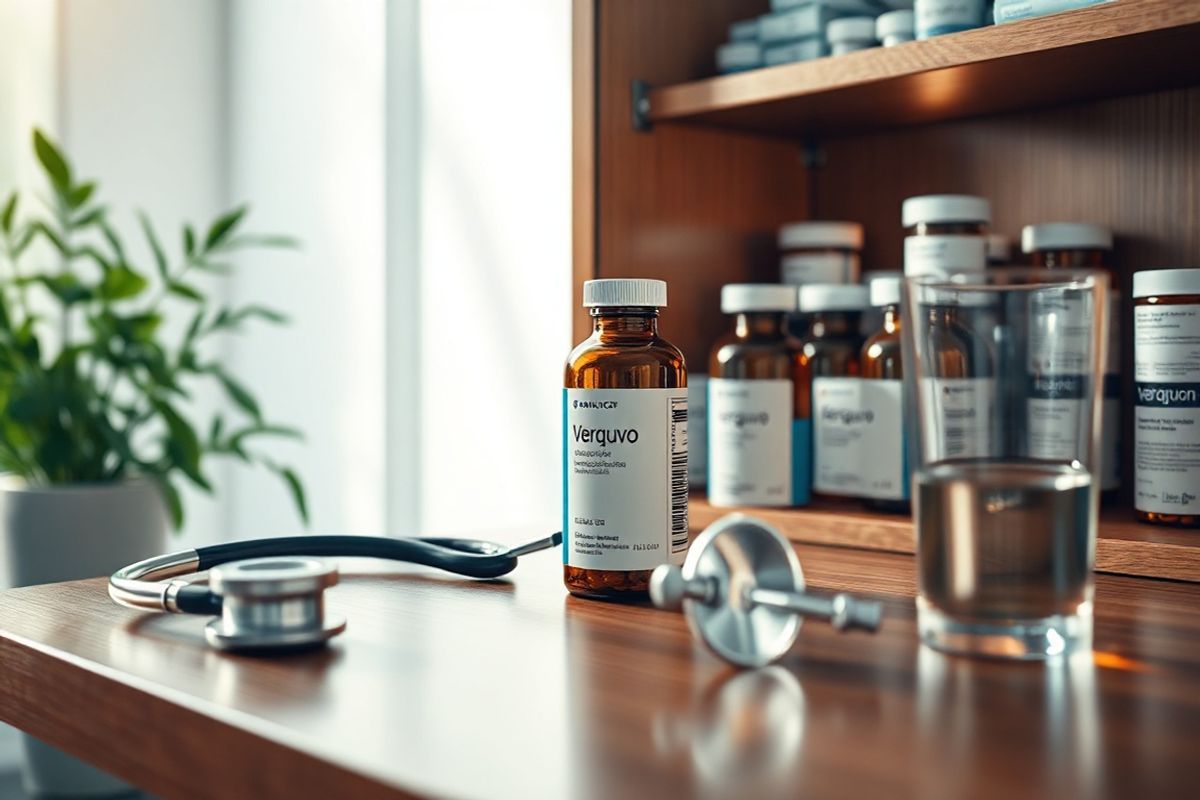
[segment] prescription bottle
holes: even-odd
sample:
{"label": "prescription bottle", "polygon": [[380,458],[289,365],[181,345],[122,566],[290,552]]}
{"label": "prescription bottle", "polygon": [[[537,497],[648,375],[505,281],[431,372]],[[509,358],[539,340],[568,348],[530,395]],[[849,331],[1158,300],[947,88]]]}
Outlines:
{"label": "prescription bottle", "polygon": [[[1060,222],[1025,226],[1021,238],[1022,250],[1032,266],[1050,269],[1101,269],[1108,273],[1110,279],[1108,349],[1103,381],[1101,454],[1099,474],[1103,501],[1114,502],[1119,494],[1120,476],[1121,383],[1120,378],[1121,348],[1121,310],[1120,277],[1112,267],[1112,232],[1101,226],[1087,223]],[[1091,321],[1085,317],[1084,299],[1073,300],[1062,312],[1067,324],[1057,323],[1058,334],[1051,338],[1031,340],[1029,354],[1031,374],[1039,369],[1053,373],[1055,363],[1079,358],[1090,350]],[[1031,407],[1028,416],[1030,431],[1030,454],[1034,457],[1055,458],[1073,451],[1074,441],[1065,442],[1057,455],[1054,446],[1062,414],[1044,414]],[[1030,400],[1031,404],[1039,402],[1044,406],[1062,406],[1068,402],[1062,399]],[[1071,365],[1064,365],[1069,373]]]}
{"label": "prescription bottle", "polygon": [[786,333],[786,316],[797,308],[796,288],[784,285],[729,284],[721,289],[721,311],[733,316],[733,329],[716,342],[710,355],[709,396],[708,498],[713,506],[792,506],[808,504],[810,491],[809,464],[810,421],[804,413],[797,376],[800,344]]}
{"label": "prescription bottle", "polygon": [[563,398],[563,545],[565,585],[572,594],[599,599],[641,599],[647,595],[650,572],[661,563],[681,564],[688,546],[687,383],[685,361],[679,349],[658,334],[659,310],[667,305],[667,287],[664,281],[644,279],[587,280],[583,289],[583,303],[593,319],[593,334],[572,351],[566,363]]}
{"label": "prescription bottle", "polygon": [[785,224],[779,230],[778,241],[781,254],[781,279],[784,284],[799,285],[811,283],[855,283],[859,281],[861,269],[860,255],[864,242],[863,227],[860,223],[839,221],[805,221]]}
{"label": "prescription bottle", "polygon": [[1135,395],[1134,418],[1135,474],[1134,504],[1139,520],[1177,527],[1200,527],[1200,268],[1141,271],[1133,275]]}
{"label": "prescription bottle", "polygon": [[862,408],[869,413],[862,448],[863,456],[861,466],[862,486],[858,494],[864,498],[864,505],[875,510],[907,513],[910,509],[910,483],[903,392],[903,367],[901,347],[901,274],[875,277],[869,284],[870,306],[882,310],[882,324],[864,343],[860,355]]}
{"label": "prescription bottle", "polygon": [[904,271],[908,277],[928,275],[946,276],[955,272],[982,271],[986,265],[986,243],[987,227],[990,221],[990,203],[984,198],[967,195],[925,195],[906,199],[902,205],[902,221],[906,235],[904,243]]}
{"label": "prescription bottle", "polygon": [[[960,293],[942,303],[936,291],[928,291],[928,301],[921,303],[923,317],[905,323],[923,327],[940,369],[938,376],[924,378],[917,389],[938,421],[939,440],[930,443],[930,459],[991,457],[999,446],[994,437],[998,401],[992,351],[1005,352],[1012,338],[995,324],[995,316],[985,297]],[[905,227],[904,268],[905,277],[947,278],[956,273],[982,272],[986,267],[986,238],[991,206],[985,198],[967,195],[926,195],[906,199],[902,206],[902,223]]]}
{"label": "prescription bottle", "polygon": [[862,422],[857,417],[857,399],[845,378],[857,376],[860,370],[859,356],[863,340],[861,333],[861,315],[868,306],[868,289],[860,285],[812,284],[799,289],[800,310],[810,315],[811,324],[808,335],[801,342],[799,369],[802,391],[807,389],[809,404],[806,416],[812,417],[812,470],[814,494],[848,496],[855,494],[858,466],[853,455],[854,430],[848,430]]}

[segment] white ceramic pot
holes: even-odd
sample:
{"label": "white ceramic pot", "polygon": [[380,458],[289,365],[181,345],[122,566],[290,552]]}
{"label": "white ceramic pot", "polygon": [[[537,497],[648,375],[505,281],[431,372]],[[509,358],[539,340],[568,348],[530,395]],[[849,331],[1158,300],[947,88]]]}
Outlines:
{"label": "white ceramic pot", "polygon": [[[108,575],[125,565],[165,550],[167,515],[158,486],[144,479],[115,484],[75,485],[39,488],[9,477],[0,478],[0,563],[8,588]],[[33,738],[22,736],[24,754],[22,776],[26,791],[35,796],[80,797],[111,797],[134,792],[132,787]]]}

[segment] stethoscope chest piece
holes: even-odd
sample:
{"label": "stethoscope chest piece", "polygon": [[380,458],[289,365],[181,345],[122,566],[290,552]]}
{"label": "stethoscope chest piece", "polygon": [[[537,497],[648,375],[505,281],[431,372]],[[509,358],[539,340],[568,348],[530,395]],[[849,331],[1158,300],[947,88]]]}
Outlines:
{"label": "stethoscope chest piece", "polygon": [[212,620],[205,629],[207,641],[219,649],[236,651],[298,649],[320,646],[347,627],[344,619],[326,616],[323,591],[338,582],[338,567],[315,558],[301,557],[266,557],[233,562],[213,567],[209,575],[209,589],[221,599],[221,616]]}
{"label": "stethoscope chest piece", "polygon": [[659,607],[683,611],[694,634],[721,658],[741,667],[762,667],[786,655],[798,636],[803,616],[827,620],[838,630],[858,629],[872,631],[878,629],[882,610],[879,603],[840,593],[829,597],[806,593],[803,572],[791,545],[775,528],[759,519],[732,513],[709,526],[693,542],[682,567],[663,565],[653,571],[649,587],[652,600]]}

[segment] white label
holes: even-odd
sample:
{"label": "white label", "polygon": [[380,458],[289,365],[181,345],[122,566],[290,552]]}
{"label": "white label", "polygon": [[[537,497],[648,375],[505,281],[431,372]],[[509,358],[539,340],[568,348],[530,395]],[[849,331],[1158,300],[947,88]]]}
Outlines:
{"label": "white label", "polygon": [[994,455],[993,423],[995,412],[996,381],[991,378],[923,378],[921,382],[923,423],[927,426],[924,441],[927,460],[934,461],[950,458],[984,458]]}
{"label": "white label", "polygon": [[[1034,296],[1032,301],[1027,365],[1029,376],[1027,410],[1028,452],[1031,457],[1066,462],[1082,456],[1081,447],[1090,439],[1090,432],[1081,428],[1091,388],[1082,377],[1088,374],[1093,363],[1095,317],[1089,297],[1065,292],[1057,293],[1047,290]],[[1119,363],[1119,334],[1112,335],[1118,324],[1120,300],[1118,295],[1110,298],[1110,339],[1101,411],[1102,437],[1098,468],[1102,489],[1111,489],[1119,486],[1119,382],[1115,374]]]}
{"label": "white label", "polygon": [[622,571],[647,570],[664,563],[681,564],[688,544],[687,511],[687,389],[564,389],[564,563],[579,568]]}
{"label": "white label", "polygon": [[927,275],[944,276],[957,271],[982,271],[986,264],[986,238],[978,235],[924,235],[906,237],[904,244],[904,272],[909,277]]}
{"label": "white label", "polygon": [[1140,510],[1166,514],[1200,514],[1200,305],[1163,306],[1136,306],[1135,311],[1135,398],[1134,419],[1135,441],[1135,507]]}
{"label": "white label", "polygon": [[709,378],[709,469],[708,492],[710,502],[716,506],[754,505],[771,506],[792,506],[792,449],[793,385],[790,380],[749,380]]}
{"label": "white label", "polygon": [[858,283],[860,275],[860,255],[856,252],[850,251],[843,253],[795,253],[784,256],[781,261],[781,270],[782,282],[786,284],[799,285],[814,283]]}
{"label": "white label", "polygon": [[688,403],[689,407],[688,440],[689,483],[693,486],[703,486],[707,478],[707,456],[708,438],[707,434],[708,380],[706,375],[688,374]]}
{"label": "white label", "polygon": [[904,499],[907,495],[903,426],[901,380],[865,380],[857,378],[816,378],[813,383],[813,489],[823,493],[889,499]]}

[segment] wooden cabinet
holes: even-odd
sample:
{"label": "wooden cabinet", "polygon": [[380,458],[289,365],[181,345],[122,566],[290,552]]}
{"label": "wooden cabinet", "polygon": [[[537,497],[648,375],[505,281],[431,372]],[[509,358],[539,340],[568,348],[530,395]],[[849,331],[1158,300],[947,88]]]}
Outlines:
{"label": "wooden cabinet", "polygon": [[[805,219],[852,219],[866,225],[865,270],[900,268],[901,258],[900,204],[904,197],[937,192],[978,194],[992,199],[994,229],[1016,240],[1025,223],[1078,219],[1111,226],[1117,237],[1116,259],[1126,299],[1134,270],[1200,265],[1200,4],[1190,0],[1126,0],[1032,20],[819,60],[713,78],[713,53],[731,22],[767,11],[766,0],[574,0],[574,301],[577,307],[581,282],[592,277],[653,276],[670,282],[670,302],[661,326],[694,366],[705,365],[710,344],[727,324],[718,308],[719,287],[728,282],[778,280],[775,231],[782,222]],[[1114,509],[1102,524],[1096,567],[1102,571],[1200,581],[1200,534],[1135,524],[1131,512]],[[769,512],[792,538],[910,552],[912,529],[906,519],[839,507]],[[1127,313],[1123,321],[1122,371],[1131,397],[1132,347]],[[1127,402],[1123,419],[1125,476],[1132,475],[1130,415]],[[711,521],[714,511],[696,497],[693,522]],[[586,336],[588,317],[576,308],[575,339]],[[635,110],[635,81],[647,86],[641,106]]]}

